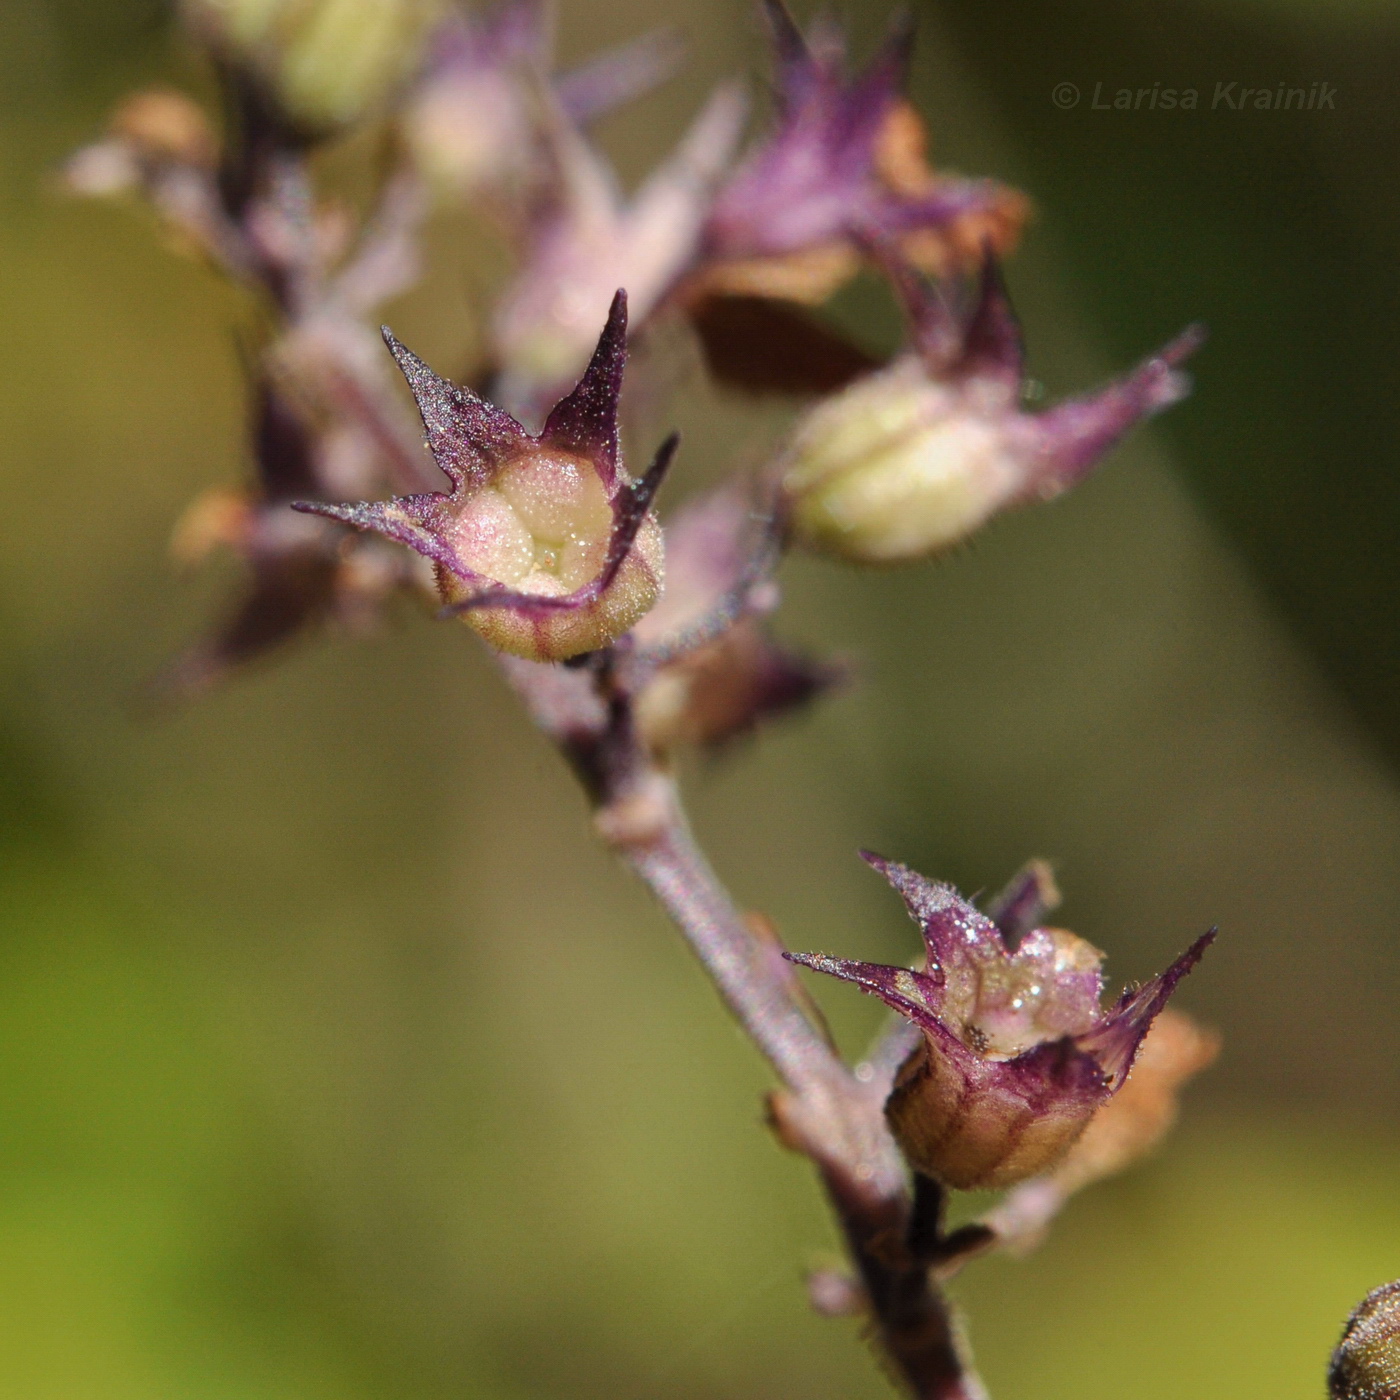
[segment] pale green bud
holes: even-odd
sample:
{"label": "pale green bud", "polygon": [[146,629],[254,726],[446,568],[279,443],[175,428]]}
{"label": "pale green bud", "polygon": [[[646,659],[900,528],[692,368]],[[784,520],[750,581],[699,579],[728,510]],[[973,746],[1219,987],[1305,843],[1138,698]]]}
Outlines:
{"label": "pale green bud", "polygon": [[290,116],[315,128],[341,126],[359,117],[414,68],[427,30],[443,9],[441,0],[184,0],[190,22],[223,45],[253,62],[271,83]]}
{"label": "pale green bud", "polygon": [[1097,391],[1034,414],[1022,410],[1023,354],[1018,325],[993,262],[987,262],[970,316],[956,316],[945,295],[902,265],[895,265],[896,283],[910,315],[913,349],[819,405],[800,422],[782,458],[781,486],[787,520],[794,542],[853,562],[878,564],[931,556],[962,541],[1005,507],[1055,496],[1084,478],[1131,426],[1181,398],[1189,387],[1178,366],[1202,341],[1200,328],[1190,329],[1126,376]]}
{"label": "pale green bud", "polygon": [[908,356],[817,406],[799,426],[786,455],[782,484],[795,537],[806,546],[858,563],[886,563],[928,556],[959,542],[1023,492],[1028,482],[1023,454],[1002,393],[978,394],[979,385],[940,383],[931,379],[921,360]]}

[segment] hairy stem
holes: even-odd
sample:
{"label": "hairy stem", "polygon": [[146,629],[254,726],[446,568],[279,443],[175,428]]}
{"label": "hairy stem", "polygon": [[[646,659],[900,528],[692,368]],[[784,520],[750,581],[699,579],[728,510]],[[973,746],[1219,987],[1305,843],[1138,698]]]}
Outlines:
{"label": "hairy stem", "polygon": [[622,852],[632,869],[651,889],[694,950],[736,1018],[791,1091],[841,1095],[856,1086],[787,989],[789,970],[776,948],[755,938],[730,896],[718,880],[679,812],[675,811],[654,840],[624,847]]}
{"label": "hairy stem", "polygon": [[771,1098],[773,1125],[783,1143],[809,1157],[817,1168],[859,1276],[875,1339],[896,1378],[917,1400],[986,1400],[986,1394],[961,1347],[950,1303],[929,1274],[943,1247],[941,1198],[930,1204],[931,1183],[924,1183],[917,1206],[910,1194],[902,1159],[884,1121],[882,1106],[887,1086],[851,1073],[804,1010],[791,965],[782,959],[780,947],[756,932],[717,877],[689,828],[673,780],[650,764],[634,737],[628,698],[614,689],[608,696],[610,722],[583,744],[574,729],[567,748],[597,804],[600,829],[639,877],[647,884],[696,953],[732,1013],[775,1069],[784,1087]]}
{"label": "hairy stem", "polygon": [[871,1334],[895,1378],[915,1400],[986,1400],[986,1394],[963,1351],[950,1302],[933,1279],[933,1268],[944,1266],[958,1236],[943,1233],[941,1194],[931,1182],[921,1182],[917,1203],[910,1193],[905,1167],[882,1114],[893,1070],[871,1064],[852,1074],[805,1009],[794,968],[781,957],[781,947],[745,916],[716,875],[692,835],[673,778],[652,760],[635,727],[625,642],[576,666],[547,666],[500,656],[503,671],[536,722],[569,759],[595,809],[595,824],[601,834],[656,896],[698,956],[727,1006],[777,1072],[783,1087],[770,1096],[771,1123],[783,1144],[809,1158],[818,1170],[859,1279]]}

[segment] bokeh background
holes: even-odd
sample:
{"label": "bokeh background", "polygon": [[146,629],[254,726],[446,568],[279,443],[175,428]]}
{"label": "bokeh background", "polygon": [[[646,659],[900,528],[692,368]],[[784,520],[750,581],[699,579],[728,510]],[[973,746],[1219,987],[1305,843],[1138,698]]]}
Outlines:
{"label": "bokeh background", "polygon": [[[889,1393],[848,1325],[811,1316],[798,1280],[834,1243],[805,1164],[781,1154],[757,1122],[765,1075],[661,917],[594,844],[570,779],[515,712],[468,632],[409,617],[376,638],[311,644],[185,712],[155,720],[132,703],[143,681],[198,627],[230,578],[174,578],[165,541],[190,496],[244,472],[237,301],[127,211],[65,201],[52,170],[134,84],[203,81],[157,0],[16,0],[0,7],[0,438],[5,524],[0,576],[0,1395],[18,1400],[576,1400],[878,1397]],[[982,1263],[957,1289],[997,1400],[1318,1397],[1326,1355],[1353,1301],[1400,1270],[1400,621],[1397,324],[1400,319],[1400,6],[1381,1],[920,0],[916,88],[944,164],[1020,184],[1039,212],[1010,273],[1037,374],[1052,395],[1088,385],[1198,317],[1212,326],[1195,397],[1123,448],[1097,480],[1054,506],[1010,518],[943,565],[868,577],[801,562],[788,569],[788,635],[861,658],[861,683],[823,711],[691,776],[699,827],[733,886],[800,946],[902,960],[916,932],[853,851],[869,844],[974,891],[994,886],[1032,853],[1057,862],[1068,925],[1109,950],[1117,977],[1145,976],[1212,922],[1223,935],[1182,1002],[1226,1034],[1227,1050],[1155,1161],[1077,1201],[1033,1259]],[[657,158],[719,72],[762,72],[757,25],[746,0],[562,0],[562,51],[577,56],[665,17],[691,36],[688,72],[603,132],[629,178]],[[474,309],[505,266],[500,251],[448,224],[436,231],[432,283],[393,310],[398,333],[444,365],[469,361]],[[674,415],[688,435],[675,497],[760,449],[782,414],[696,391]],[[1215,82],[1336,86],[1335,112],[1211,112]],[[1202,88],[1197,113],[1091,111],[1093,85]],[[880,1019],[873,1002],[821,988],[843,1040],[857,1049]],[[874,346],[894,335],[889,309],[857,291],[837,311]],[[847,2],[858,47],[875,41],[886,6]],[[1085,94],[1072,111],[1050,101],[1061,81]]]}

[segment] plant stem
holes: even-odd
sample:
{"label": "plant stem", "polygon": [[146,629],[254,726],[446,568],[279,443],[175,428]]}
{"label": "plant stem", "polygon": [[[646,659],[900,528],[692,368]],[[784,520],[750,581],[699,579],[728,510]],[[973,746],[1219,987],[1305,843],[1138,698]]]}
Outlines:
{"label": "plant stem", "polygon": [[915,1212],[904,1162],[884,1120],[883,1105],[895,1065],[888,1050],[859,1077],[849,1070],[805,1011],[794,971],[775,942],[760,938],[719,879],[692,834],[672,777],[657,766],[637,733],[625,642],[575,666],[543,665],[500,655],[501,669],[537,724],[569,760],[593,805],[597,829],[653,893],[692,947],[729,1009],[776,1071],[784,1087],[769,1098],[773,1125],[783,1144],[807,1156],[818,1170],[863,1289],[874,1340],[897,1380],[915,1400],[988,1400],[961,1342],[951,1303],[931,1275],[931,1265],[947,1258],[941,1223],[930,1232],[926,1211]]}
{"label": "plant stem", "polygon": [[758,942],[697,844],[678,810],[654,840],[622,849],[631,868],[650,888],[690,944],[725,999],[726,1004],[789,1089],[797,1093],[821,1090],[839,1094],[859,1087],[833,1057],[823,1038],[785,988],[789,969],[774,946]]}
{"label": "plant stem", "polygon": [[930,1266],[949,1257],[938,1187],[923,1182],[916,1211],[902,1158],[885,1122],[883,1106],[892,1073],[870,1065],[861,1076],[851,1072],[804,1009],[794,967],[783,959],[775,940],[760,936],[717,877],[689,828],[673,778],[655,763],[636,731],[625,644],[620,644],[576,667],[541,665],[501,656],[501,668],[541,730],[553,738],[572,765],[595,809],[595,825],[607,841],[648,886],[692,947],[729,1009],[775,1069],[784,1087],[769,1098],[772,1124],[783,1144],[807,1156],[817,1168],[861,1283],[874,1340],[898,1382],[916,1400],[986,1400],[986,1393],[963,1350],[950,1302],[932,1277]]}
{"label": "plant stem", "polygon": [[575,729],[568,749],[598,804],[601,829],[686,937],[734,1016],[773,1066],[785,1087],[770,1099],[774,1126],[784,1144],[807,1155],[817,1167],[862,1284],[875,1339],[898,1380],[916,1400],[986,1400],[986,1393],[964,1353],[949,1301],[931,1277],[929,1266],[942,1240],[941,1203],[915,1211],[900,1153],[885,1124],[882,1107],[886,1085],[871,1085],[850,1072],[803,1009],[792,970],[775,944],[758,936],[716,875],[689,828],[674,783],[642,754],[630,722],[630,701],[615,690],[608,697],[612,721],[597,735],[594,751],[586,754]]}

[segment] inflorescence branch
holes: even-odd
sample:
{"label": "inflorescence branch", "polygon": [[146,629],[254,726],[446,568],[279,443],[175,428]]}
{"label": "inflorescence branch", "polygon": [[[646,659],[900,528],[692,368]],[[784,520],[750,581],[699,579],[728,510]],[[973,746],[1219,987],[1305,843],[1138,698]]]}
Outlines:
{"label": "inflorescence branch", "polygon": [[[901,19],[863,71],[852,72],[842,33],[828,20],[801,30],[780,0],[761,0],[774,50],[775,104],[767,126],[745,144],[746,101],[736,84],[720,84],[672,155],[628,197],[591,136],[591,122],[666,78],[679,56],[674,36],[656,34],[569,72],[555,71],[547,6],[515,0],[474,16],[414,0],[385,0],[377,31],[308,0],[184,0],[185,19],[211,55],[224,101],[220,136],[191,99],[166,91],[136,94],[64,172],[77,193],[141,197],[172,235],[249,295],[256,332],[248,355],[252,484],[199,497],[176,529],[175,554],[188,563],[221,544],[243,557],[250,582],[225,619],[162,678],[166,694],[191,695],[287,640],[331,622],[373,626],[398,594],[427,599],[480,634],[539,729],[561,750],[585,789],[597,833],[651,889],[777,1077],[768,1116],[779,1141],[815,1165],[850,1255],[851,1276],[813,1275],[812,1303],[827,1314],[860,1314],[895,1379],[918,1400],[986,1400],[942,1285],[980,1253],[1033,1247],[1066,1199],[1147,1152],[1172,1125],[1179,1087],[1214,1056],[1217,1039],[1165,1004],[1212,940],[1208,932],[1161,974],[1104,1007],[1099,950],[1045,920],[1059,900],[1049,869],[1033,861],[983,910],[903,865],[866,853],[920,926],[925,957],[912,968],[786,950],[767,920],[736,905],[691,833],[675,776],[687,749],[715,754],[847,682],[848,666],[792,650],[771,631],[783,554],[805,549],[854,566],[924,559],[951,549],[1003,511],[1058,495],[1086,477],[1130,428],[1186,395],[1185,361],[1203,339],[1193,327],[1101,390],[1032,413],[1019,326],[998,270],[1025,220],[1026,200],[997,181],[957,179],[927,164],[923,122],[902,91],[914,31]],[[678,446],[673,433],[635,478],[624,460],[619,407],[630,348],[647,368],[653,333],[690,338],[713,381],[733,390],[797,399],[799,412],[767,463],[658,516],[656,497]],[[442,377],[371,317],[422,277],[421,231],[434,209],[457,207],[487,218],[518,258],[484,322],[485,352],[468,386]],[[312,155],[346,130],[381,123],[391,159],[363,220],[318,192]],[[818,309],[863,268],[886,277],[906,315],[905,345],[885,360],[852,344]],[[853,983],[896,1013],[864,1061],[846,1066],[797,966]],[[1354,1328],[1333,1374],[1365,1386],[1395,1330],[1379,1302]],[[960,1188],[1006,1192],[984,1219],[950,1229],[947,1201]],[[430,457],[392,381],[390,354],[413,392]]]}
{"label": "inflorescence branch", "polygon": [[[673,777],[654,762],[640,741],[630,696],[618,678],[626,669],[625,649],[614,649],[571,674],[588,682],[563,699],[554,673],[529,663],[508,662],[506,671],[532,713],[574,765],[593,803],[597,829],[657,898],[708,972],[726,1005],[776,1072],[783,1086],[770,1097],[772,1123],[782,1143],[810,1158],[820,1174],[860,1280],[859,1296],[881,1350],[912,1395],[931,1400],[981,1400],[985,1393],[961,1344],[948,1300],[934,1280],[931,1265],[948,1254],[941,1221],[930,1231],[926,1211],[917,1219],[902,1158],[884,1118],[881,1086],[847,1068],[810,1012],[776,938],[756,930],[717,877],[690,830]],[[941,1199],[941,1188],[921,1177],[919,1181]]]}

